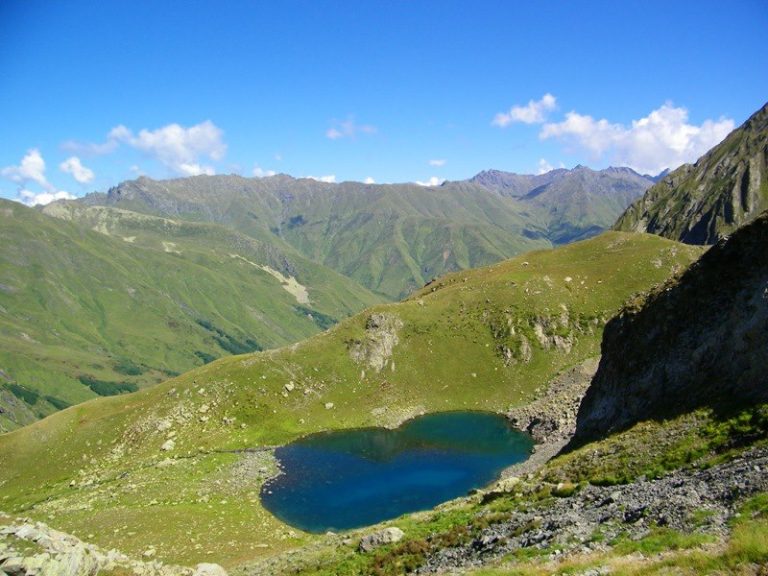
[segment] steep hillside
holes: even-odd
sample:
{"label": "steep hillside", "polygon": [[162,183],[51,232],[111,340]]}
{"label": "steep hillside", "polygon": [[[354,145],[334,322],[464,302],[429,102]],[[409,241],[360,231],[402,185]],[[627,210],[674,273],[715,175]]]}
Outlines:
{"label": "steep hillside", "polygon": [[169,218],[222,224],[265,242],[277,238],[293,246],[309,259],[327,266],[392,299],[402,297],[431,279],[446,272],[484,265],[527,250],[551,246],[543,237],[535,216],[521,214],[521,208],[513,202],[478,186],[463,184],[434,188],[411,185],[369,185],[353,182],[331,184],[280,175],[263,179],[234,176],[202,176],[157,182],[146,178],[122,183],[107,193],[88,196],[82,202],[116,207]]}
{"label": "steep hillside", "polygon": [[699,159],[694,165],[684,165],[667,175],[624,213],[614,226],[615,230],[648,232],[692,244],[713,244],[740,226],[750,221],[768,207],[768,104],[766,104],[737,129],[727,136],[725,140]]}
{"label": "steep hillside", "polygon": [[644,291],[686,267],[702,250],[648,235],[611,233],[553,250],[538,251],[485,268],[452,274],[432,283],[402,303],[377,306],[303,342],[277,350],[221,359],[157,386],[131,394],[86,402],[0,438],[0,505],[5,512],[43,519],[56,528],[84,536],[106,550],[114,546],[136,556],[151,548],[158,559],[185,564],[210,560],[230,566],[323,539],[288,527],[264,511],[257,496],[264,479],[275,471],[270,448],[314,431],[374,425],[393,425],[422,412],[475,408],[505,412],[511,405],[523,403],[558,373],[597,354],[603,325],[630,295]]}
{"label": "steep hillside", "polygon": [[540,214],[546,228],[546,237],[555,244],[562,244],[598,234],[610,227],[618,216],[653,184],[653,179],[638,174],[629,168],[611,168],[595,171],[583,166],[578,166],[571,170],[559,169],[539,175],[522,175],[498,171],[485,171],[468,180],[505,196],[515,197],[529,210]]}
{"label": "steep hillside", "polygon": [[[381,300],[345,277],[304,259],[288,247],[283,249],[210,225],[181,223],[137,214],[116,214],[104,209],[89,209],[85,215],[101,233],[48,216],[14,202],[0,201],[0,389],[0,431],[29,422],[31,418],[101,395],[127,392],[165,379],[221,356],[283,345],[317,333],[333,322]],[[51,206],[49,211],[73,217],[63,206]]]}
{"label": "steep hillside", "polygon": [[712,248],[679,279],[632,303],[606,325],[600,367],[579,409],[575,441],[580,443],[627,427],[639,421],[672,417],[703,406],[711,406],[723,411],[768,401],[768,374],[764,368],[768,363],[768,211]]}

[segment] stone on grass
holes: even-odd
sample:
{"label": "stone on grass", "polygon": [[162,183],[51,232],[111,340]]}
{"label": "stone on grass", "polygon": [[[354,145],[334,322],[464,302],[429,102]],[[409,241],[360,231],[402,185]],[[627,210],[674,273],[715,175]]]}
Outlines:
{"label": "stone on grass", "polygon": [[227,576],[227,572],[224,568],[217,564],[209,563],[202,563],[197,565],[193,576]]}
{"label": "stone on grass", "polygon": [[363,552],[369,552],[381,546],[397,542],[401,540],[404,536],[404,532],[400,529],[396,527],[390,527],[365,536],[361,540],[359,546],[359,550]]}

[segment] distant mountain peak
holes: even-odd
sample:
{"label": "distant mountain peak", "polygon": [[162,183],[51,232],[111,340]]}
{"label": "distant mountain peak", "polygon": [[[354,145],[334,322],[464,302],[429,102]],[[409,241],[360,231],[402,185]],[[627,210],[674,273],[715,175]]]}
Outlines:
{"label": "distant mountain peak", "polygon": [[627,167],[612,167],[597,171],[582,165],[578,165],[572,169],[558,168],[542,174],[519,174],[493,169],[483,170],[467,181],[492,191],[502,196],[514,198],[532,209],[542,209],[547,216],[548,237],[555,243],[564,243],[598,234],[610,226],[611,219],[616,217],[632,202],[641,196],[646,189],[653,184],[653,180],[639,174]]}

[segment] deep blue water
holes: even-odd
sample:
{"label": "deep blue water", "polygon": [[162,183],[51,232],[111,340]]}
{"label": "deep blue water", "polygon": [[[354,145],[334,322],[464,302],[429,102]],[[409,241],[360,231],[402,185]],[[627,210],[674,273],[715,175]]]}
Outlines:
{"label": "deep blue water", "polygon": [[261,494],[262,503],[273,514],[290,525],[312,532],[349,529],[372,524],[410,512],[430,508],[494,481],[504,467],[528,459],[533,445],[530,436],[512,428],[503,416],[483,412],[450,412],[427,415],[408,421],[397,429],[369,428],[313,434],[277,449],[276,454],[284,473],[264,485]]}

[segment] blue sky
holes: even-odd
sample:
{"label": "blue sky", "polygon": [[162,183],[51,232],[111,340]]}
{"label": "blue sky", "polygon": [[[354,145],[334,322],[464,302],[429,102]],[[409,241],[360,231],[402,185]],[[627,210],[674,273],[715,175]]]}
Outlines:
{"label": "blue sky", "polygon": [[468,178],[486,167],[531,174],[554,167],[628,165],[646,173],[694,160],[768,100],[768,75],[764,74],[768,3],[764,0],[676,2],[418,1],[146,1],[139,0],[81,1],[2,0],[0,8],[0,197],[22,199],[28,203],[104,189],[142,173],[158,179],[205,172],[263,175],[273,171],[338,181],[371,179],[376,182],[431,181]]}

